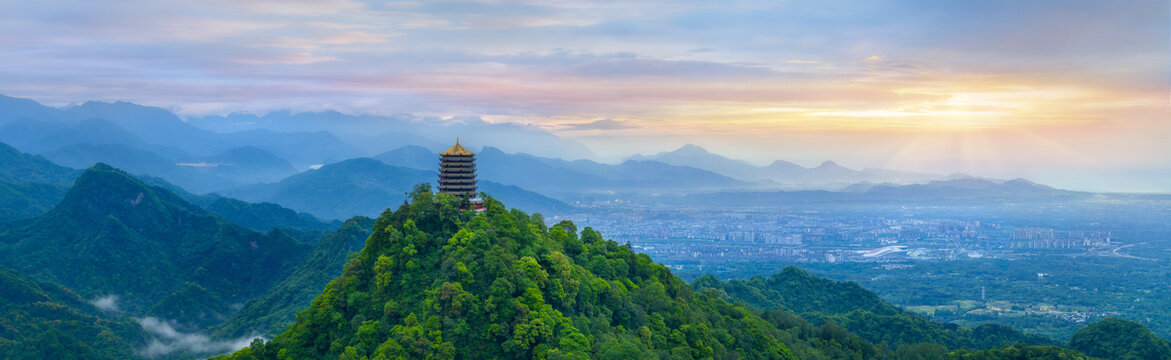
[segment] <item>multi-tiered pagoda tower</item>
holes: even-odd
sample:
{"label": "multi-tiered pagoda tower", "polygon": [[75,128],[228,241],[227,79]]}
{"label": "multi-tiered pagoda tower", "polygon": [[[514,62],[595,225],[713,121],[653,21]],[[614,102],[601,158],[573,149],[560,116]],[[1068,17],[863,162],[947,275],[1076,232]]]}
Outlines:
{"label": "multi-tiered pagoda tower", "polygon": [[456,145],[441,153],[439,177],[439,192],[445,194],[461,197],[469,202],[478,211],[483,211],[483,201],[477,196],[475,154],[460,145],[457,138]]}

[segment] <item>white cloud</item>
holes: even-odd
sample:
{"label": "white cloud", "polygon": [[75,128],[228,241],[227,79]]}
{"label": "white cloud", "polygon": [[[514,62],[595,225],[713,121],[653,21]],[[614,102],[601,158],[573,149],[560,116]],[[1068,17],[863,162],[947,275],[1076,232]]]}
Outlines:
{"label": "white cloud", "polygon": [[119,312],[121,311],[117,303],[119,298],[119,295],[108,295],[96,298],[89,302],[99,309],[104,311],[113,312]]}
{"label": "white cloud", "polygon": [[208,336],[197,333],[184,333],[177,330],[169,322],[153,317],[138,318],[139,325],[152,337],[147,346],[140,351],[141,355],[148,357],[157,357],[177,352],[202,355],[212,355],[230,352],[240,349],[249,345],[258,336],[246,336],[234,339],[222,340],[212,340]]}

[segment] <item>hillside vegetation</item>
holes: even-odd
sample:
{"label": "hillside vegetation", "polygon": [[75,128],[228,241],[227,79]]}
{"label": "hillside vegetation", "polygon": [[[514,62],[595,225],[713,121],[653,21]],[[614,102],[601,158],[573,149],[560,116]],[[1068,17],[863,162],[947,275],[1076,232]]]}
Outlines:
{"label": "hillside vegetation", "polygon": [[798,268],[790,266],[768,278],[754,277],[746,281],[733,279],[723,283],[710,274],[699,278],[692,284],[699,290],[710,288],[719,290],[733,300],[740,301],[767,313],[784,310],[797,314],[816,325],[831,323],[841,326],[871,343],[899,347],[905,344],[933,343],[948,349],[986,349],[1019,343],[1034,345],[1057,345],[1056,341],[1044,337],[1024,334],[1010,327],[993,323],[986,323],[972,328],[933,321],[921,315],[905,311],[885,301],[875,294],[853,282],[841,282],[820,278]]}
{"label": "hillside vegetation", "polygon": [[261,233],[232,224],[182,199],[168,190],[149,186],[121,171],[100,163],[82,174],[60,204],[44,215],[28,221],[19,227],[0,233],[0,261],[39,280],[60,283],[86,298],[119,296],[122,308],[132,314],[158,316],[196,327],[204,327],[224,321],[233,312],[231,305],[262,294],[275,282],[291,272],[308,254],[311,247],[278,230]]}
{"label": "hillside vegetation", "polygon": [[[996,348],[983,350],[952,349],[957,338],[982,336],[980,330],[954,330],[943,346],[929,336],[910,337],[896,348],[885,341],[877,346],[835,322],[840,318],[819,319],[818,326],[784,309],[805,306],[811,311],[856,313],[858,305],[890,317],[907,315],[856,285],[822,280],[792,268],[778,283],[792,288],[787,295],[760,287],[756,306],[727,301],[728,291],[708,286],[691,287],[664,267],[587,227],[580,231],[567,220],[548,228],[540,215],[505,209],[501,202],[488,198],[486,213],[459,210],[460,199],[431,193],[425,185],[410,193],[411,201],[394,211],[386,211],[376,222],[363,250],[346,263],[342,275],[331,281],[306,310],[299,313],[294,324],[267,343],[259,341],[223,359],[471,359],[475,358],[576,359],[1021,359],[1030,358],[1087,359],[1078,352],[1054,346],[1011,344],[1014,339],[1025,337],[1009,329],[994,340],[982,339]],[[886,328],[887,333],[929,333],[943,326],[918,317],[909,323],[893,323],[910,329]],[[858,299],[823,298],[829,290],[844,290]],[[781,306],[765,312],[754,308],[769,304]],[[714,279],[706,279],[711,286],[723,284]]]}
{"label": "hillside vegetation", "polygon": [[343,359],[444,358],[586,358],[627,359],[651,356],[658,358],[742,358],[793,359],[778,330],[745,308],[726,302],[715,293],[698,293],[666,269],[587,228],[579,234],[568,221],[547,229],[541,217],[505,209],[502,203],[489,198],[487,211],[480,215],[458,209],[459,199],[421,189],[412,192],[412,202],[379,218],[364,249],[346,264],[343,275],[332,281],[286,332],[264,345],[256,344],[230,358],[339,358]]}

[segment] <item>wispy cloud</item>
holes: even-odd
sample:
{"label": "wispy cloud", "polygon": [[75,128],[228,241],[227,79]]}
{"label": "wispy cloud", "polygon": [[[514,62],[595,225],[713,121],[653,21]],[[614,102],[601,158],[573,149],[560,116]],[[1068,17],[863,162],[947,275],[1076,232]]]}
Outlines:
{"label": "wispy cloud", "polygon": [[320,63],[323,62],[340,61],[341,59],[331,56],[322,56],[316,55],[306,52],[293,52],[283,54],[250,58],[239,58],[234,61],[244,64],[259,65],[274,64],[297,65]]}
{"label": "wispy cloud", "polygon": [[579,123],[569,123],[560,125],[564,128],[570,130],[617,130],[635,128],[636,126],[628,122],[610,119],[602,119],[589,122]]}
{"label": "wispy cloud", "polygon": [[[99,1],[64,0],[44,2],[0,1],[0,92],[59,105],[92,99],[125,100],[178,109],[185,115],[247,111],[339,109],[384,114],[411,112],[440,116],[474,115],[541,126],[568,136],[657,136],[676,144],[688,136],[837,158],[836,135],[879,131],[909,135],[971,128],[1061,135],[1054,142],[1072,144],[1098,137],[1109,137],[1112,151],[1086,155],[1097,158],[1142,159],[1148,164],[1171,163],[1166,123],[1171,33],[1171,3],[1161,0],[1102,2],[1092,0],[945,2],[882,0],[860,3],[796,1],[655,2],[573,1],[385,1],[317,0]],[[883,137],[847,141],[852,154],[867,156],[889,150]],[[815,131],[822,141],[785,138],[806,148],[786,148],[778,138]],[[988,142],[988,151],[1019,145],[999,140]],[[612,119],[622,122],[592,124],[592,119]],[[619,138],[603,146],[630,142]]]}
{"label": "wispy cloud", "polygon": [[138,352],[142,355],[151,358],[164,356],[175,353],[185,354],[193,356],[204,356],[221,354],[241,349],[249,345],[258,336],[246,336],[235,339],[223,340],[213,340],[204,334],[194,333],[186,333],[176,330],[171,323],[154,317],[146,317],[137,320],[139,324],[151,337],[147,345]]}
{"label": "wispy cloud", "polygon": [[119,295],[106,295],[94,299],[90,303],[99,309],[104,311],[111,312],[119,312],[121,311],[117,303],[119,298]]}

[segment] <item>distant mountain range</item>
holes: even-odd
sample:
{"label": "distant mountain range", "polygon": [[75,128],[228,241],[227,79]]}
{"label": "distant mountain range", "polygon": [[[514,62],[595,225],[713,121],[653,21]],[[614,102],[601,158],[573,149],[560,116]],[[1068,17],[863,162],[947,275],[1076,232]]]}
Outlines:
{"label": "distant mountain range", "polygon": [[[637,358],[641,353],[661,357],[886,358],[928,347],[957,359],[978,352],[996,358],[1082,358],[1073,350],[1023,344],[1062,344],[997,325],[965,326],[941,323],[897,308],[856,284],[827,281],[791,267],[774,277],[724,282],[707,275],[690,286],[647,256],[566,221],[551,225],[525,211],[560,213],[583,211],[535,190],[561,197],[629,192],[659,196],[663,203],[781,207],[814,202],[916,204],[1047,201],[1101,196],[1061,190],[1019,179],[1006,181],[954,176],[918,184],[859,182],[836,191],[765,191],[775,179],[740,179],[720,172],[759,171],[695,147],[658,159],[638,158],[615,164],[544,157],[486,147],[479,152],[481,191],[524,211],[510,210],[494,199],[482,216],[443,205],[444,196],[406,204],[406,193],[419,183],[434,183],[437,154],[425,146],[398,147],[370,158],[348,157],[304,172],[266,145],[310,155],[313,146],[335,143],[312,132],[243,144],[219,135],[168,142],[144,141],[149,123],[103,120],[126,104],[99,104],[86,111],[45,108],[34,102],[0,98],[12,111],[0,113],[0,127],[36,128],[61,140],[39,155],[0,144],[0,358],[201,358],[245,345],[219,339],[257,333],[281,336],[243,348],[237,358],[357,358],[371,354],[412,358],[440,352],[470,358],[486,354],[561,357]],[[1138,323],[1103,320],[1076,333],[1069,347],[1094,355],[1166,358],[1171,346]],[[831,164],[791,172],[816,179],[847,178],[862,173]],[[46,111],[99,118],[66,119],[46,127],[26,119]],[[187,193],[182,183],[208,187],[233,186],[221,195]],[[106,158],[137,170],[130,173],[99,162]],[[149,108],[142,113],[164,122],[171,117]],[[678,159],[684,155],[706,157],[692,166]],[[196,143],[220,148],[190,151]],[[378,220],[354,215],[382,213]],[[54,159],[82,169],[76,170],[53,163]],[[183,127],[172,123],[162,133]],[[271,133],[252,129],[261,138]]]}
{"label": "distant mountain range", "polygon": [[879,169],[864,169],[859,171],[846,168],[832,161],[825,161],[816,167],[808,168],[783,160],[777,160],[767,166],[757,166],[742,160],[731,159],[711,152],[697,145],[689,144],[673,151],[658,153],[650,156],[638,155],[632,156],[629,160],[652,160],[674,165],[689,166],[710,171],[746,181],[760,181],[786,188],[804,188],[833,189],[859,182],[897,183],[902,184],[923,182],[940,179],[944,176]]}
{"label": "distant mountain range", "polygon": [[350,115],[331,110],[317,112],[294,113],[287,111],[276,111],[260,116],[249,114],[231,114],[227,116],[208,116],[189,119],[192,124],[215,131],[228,132],[261,129],[276,131],[299,131],[304,132],[327,131],[341,136],[367,154],[374,154],[407,145],[423,146],[433,151],[440,151],[449,146],[452,139],[461,138],[465,143],[492,144],[510,152],[526,152],[561,158],[573,159],[590,158],[596,155],[584,145],[574,140],[558,137],[540,128],[507,123],[497,124],[487,122],[477,117],[436,118],[432,117],[420,118],[410,114],[399,114],[391,116],[361,115]]}
{"label": "distant mountain range", "polygon": [[745,206],[782,207],[816,203],[833,203],[844,204],[881,202],[897,204],[918,203],[1007,203],[1041,201],[1054,201],[1083,199],[1094,194],[1056,189],[1021,179],[1003,181],[975,178],[958,178],[954,179],[933,181],[925,184],[896,185],[892,184],[858,184],[841,191],[810,190],[792,191],[744,191],[686,195],[672,200],[680,203],[729,206],[734,205]]}
{"label": "distant mountain range", "polygon": [[189,159],[210,156],[237,148],[250,145],[270,153],[277,154],[296,166],[304,168],[310,165],[342,160],[360,155],[356,149],[324,131],[302,132],[281,132],[261,130],[226,133],[219,133],[199,128],[184,121],[174,114],[164,109],[123,102],[108,103],[91,101],[79,105],[60,108],[46,107],[26,99],[19,99],[0,95],[0,141],[29,153],[42,153],[77,144],[101,145],[118,144],[159,154],[168,159]]}
{"label": "distant mountain range", "polygon": [[[960,183],[946,183],[943,189],[933,182],[967,179],[962,176],[947,176],[868,168],[856,171],[829,160],[809,169],[780,159],[764,167],[716,154],[694,144],[651,155],[637,155],[615,165],[584,159],[594,156],[584,145],[534,127],[489,123],[477,118],[419,118],[406,113],[390,116],[353,115],[332,111],[297,113],[278,111],[262,115],[238,114],[183,119],[164,109],[123,102],[91,102],[60,108],[47,107],[30,100],[0,96],[0,141],[64,166],[83,170],[101,161],[134,174],[157,177],[197,194],[221,192],[250,201],[268,201],[335,221],[358,215],[373,216],[401,201],[411,186],[418,183],[434,183],[438,155],[457,135],[467,143],[489,144],[478,149],[477,165],[484,192],[508,198],[506,202],[541,212],[573,211],[565,202],[622,199],[636,199],[652,202],[683,196],[696,201],[727,193],[775,193],[764,197],[783,200],[941,197],[956,189],[963,193],[1000,196],[1029,195],[1028,184],[1017,184],[1020,189],[967,189]],[[54,190],[0,179],[9,183],[0,187],[0,199],[19,204],[37,201],[16,192],[50,194]],[[345,196],[324,200],[303,190],[308,187],[319,194],[326,189]],[[390,167],[358,161],[366,155]],[[842,191],[826,195],[807,191],[811,189]],[[15,212],[0,219],[24,216]]]}
{"label": "distant mountain range", "polygon": [[156,176],[167,180],[195,192],[204,193],[249,184],[264,182],[274,182],[296,173],[296,169],[286,161],[256,147],[248,146],[229,149],[221,153],[201,157],[169,158],[157,153],[123,144],[98,144],[78,143],[41,154],[46,158],[58,164],[70,167],[83,169],[98,163],[106,163],[132,173]]}
{"label": "distant mountain range", "polygon": [[[753,187],[750,183],[705,170],[687,166],[672,165],[657,161],[633,160],[614,165],[585,160],[566,161],[561,159],[540,157],[523,153],[510,154],[494,147],[484,147],[477,155],[477,166],[479,178],[504,184],[511,184],[562,199],[571,199],[586,193],[599,193],[677,191],[708,191],[720,189]],[[408,146],[377,155],[374,157],[390,165],[423,170],[435,169],[439,155],[419,146]]]}
{"label": "distant mountain range", "polygon": [[[0,175],[0,224],[10,221],[29,219],[45,214],[63,200],[69,189],[82,171],[60,166],[40,156],[25,154],[0,142]],[[137,179],[148,184],[166,189],[193,203],[234,223],[259,231],[266,231],[276,228],[316,231],[332,229],[341,224],[323,222],[311,215],[294,211],[271,203],[250,203],[214,194],[202,195],[192,194],[181,187],[160,178],[141,175]]]}
{"label": "distant mountain range", "polygon": [[[438,174],[433,170],[424,170],[388,165],[378,160],[367,158],[357,158],[323,166],[319,169],[303,172],[273,184],[258,184],[225,191],[226,195],[254,202],[271,202],[328,219],[341,219],[357,215],[374,216],[389,208],[393,209],[402,204],[408,192],[418,183],[434,183]],[[562,202],[515,186],[505,185],[491,181],[479,181],[479,191],[539,212],[552,213],[573,212],[573,207]]]}

